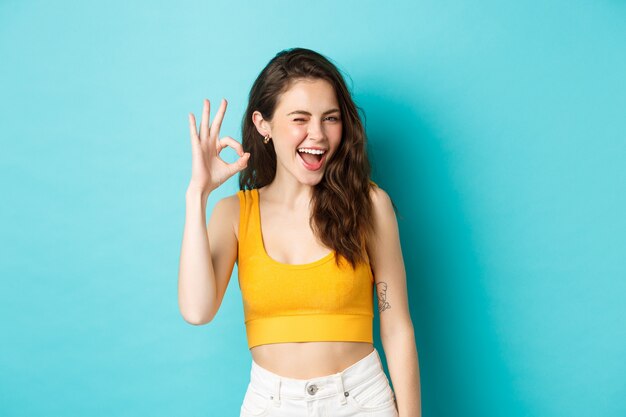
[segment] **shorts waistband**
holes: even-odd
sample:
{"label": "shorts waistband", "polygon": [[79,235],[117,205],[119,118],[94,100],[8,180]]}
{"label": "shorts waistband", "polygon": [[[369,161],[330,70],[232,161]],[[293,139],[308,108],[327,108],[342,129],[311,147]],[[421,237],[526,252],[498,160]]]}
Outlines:
{"label": "shorts waistband", "polygon": [[342,403],[346,401],[344,394],[384,372],[378,352],[375,347],[371,353],[338,373],[307,379],[298,379],[281,376],[262,367],[253,360],[250,375],[251,379],[250,384],[256,390],[267,395],[279,405],[281,398],[300,399],[316,399],[328,397],[338,394]]}

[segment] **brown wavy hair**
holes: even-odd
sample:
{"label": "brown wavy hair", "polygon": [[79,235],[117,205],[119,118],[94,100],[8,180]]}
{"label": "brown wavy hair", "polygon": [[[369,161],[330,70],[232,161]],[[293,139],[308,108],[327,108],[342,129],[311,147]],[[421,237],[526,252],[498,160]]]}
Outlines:
{"label": "brown wavy hair", "polygon": [[343,78],[337,67],[326,57],[312,50],[303,48],[290,48],[277,53],[259,74],[250,91],[248,105],[242,123],[242,144],[244,152],[250,152],[250,158],[246,168],[239,173],[239,190],[260,188],[272,182],[276,173],[276,156],[273,141],[264,144],[262,135],[257,131],[252,118],[254,111],[259,111],[265,120],[271,121],[281,95],[288,90],[295,81],[306,79],[320,79],[328,81],[334,88],[339,105],[342,122],[342,137],[337,150],[327,161],[323,178],[313,189],[311,204],[312,210],[309,223],[314,233],[321,242],[335,251],[337,266],[342,255],[354,269],[359,262],[366,261],[366,240],[373,227],[373,211],[369,188],[374,186],[370,181],[371,168],[366,149],[366,134],[358,112],[364,113],[354,102]]}

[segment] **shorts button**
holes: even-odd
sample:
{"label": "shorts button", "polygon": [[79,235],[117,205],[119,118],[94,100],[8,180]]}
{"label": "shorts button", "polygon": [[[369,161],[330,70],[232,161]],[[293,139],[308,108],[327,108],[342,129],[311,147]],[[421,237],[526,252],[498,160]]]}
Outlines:
{"label": "shorts button", "polygon": [[318,391],[318,387],[315,384],[308,386],[307,390],[309,394],[313,395]]}

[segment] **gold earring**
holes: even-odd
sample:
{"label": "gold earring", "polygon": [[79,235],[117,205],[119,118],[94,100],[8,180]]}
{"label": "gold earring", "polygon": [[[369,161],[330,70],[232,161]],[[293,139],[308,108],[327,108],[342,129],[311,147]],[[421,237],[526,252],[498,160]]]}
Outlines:
{"label": "gold earring", "polygon": [[263,142],[265,144],[267,144],[268,143],[270,139],[269,134],[265,135]]}

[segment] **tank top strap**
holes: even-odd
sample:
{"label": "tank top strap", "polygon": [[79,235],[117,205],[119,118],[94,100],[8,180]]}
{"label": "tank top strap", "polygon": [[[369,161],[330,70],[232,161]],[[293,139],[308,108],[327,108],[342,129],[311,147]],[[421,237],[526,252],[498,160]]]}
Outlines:
{"label": "tank top strap", "polygon": [[258,193],[256,189],[251,190],[241,190],[237,192],[240,202],[239,230],[238,241],[240,255],[248,254],[258,250],[262,244],[258,231],[260,228],[260,221],[258,199]]}

